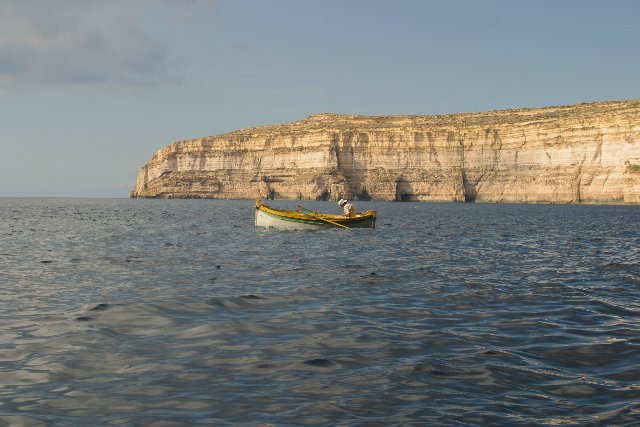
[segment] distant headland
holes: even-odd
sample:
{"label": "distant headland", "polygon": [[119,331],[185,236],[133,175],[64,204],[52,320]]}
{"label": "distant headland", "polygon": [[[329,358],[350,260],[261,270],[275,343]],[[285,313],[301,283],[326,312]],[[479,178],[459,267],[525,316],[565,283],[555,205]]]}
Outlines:
{"label": "distant headland", "polygon": [[225,134],[178,142],[159,150],[140,171],[131,197],[159,198],[284,199],[336,200],[342,197],[354,200],[534,203],[640,204],[640,99],[577,104],[573,105],[432,116],[372,116],[317,114],[298,122],[244,129]]}

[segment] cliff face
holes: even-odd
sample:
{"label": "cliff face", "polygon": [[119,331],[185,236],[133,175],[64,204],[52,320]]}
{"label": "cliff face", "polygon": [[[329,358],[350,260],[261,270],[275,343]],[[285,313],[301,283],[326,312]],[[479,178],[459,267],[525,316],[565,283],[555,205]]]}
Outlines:
{"label": "cliff face", "polygon": [[548,203],[640,203],[640,100],[606,102],[557,107],[495,111],[485,113],[430,116],[365,116],[321,114],[290,124],[259,127],[194,140],[177,142],[158,151],[140,171],[132,197],[271,198],[335,200],[339,198],[412,201],[458,201]]}

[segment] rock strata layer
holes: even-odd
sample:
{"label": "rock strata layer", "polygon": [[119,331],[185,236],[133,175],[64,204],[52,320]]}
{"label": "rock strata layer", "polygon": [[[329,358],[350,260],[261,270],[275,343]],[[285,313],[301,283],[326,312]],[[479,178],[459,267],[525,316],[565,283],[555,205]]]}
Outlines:
{"label": "rock strata layer", "polygon": [[244,129],[226,134],[178,142],[159,150],[147,165],[141,168],[131,197],[190,198],[262,198],[336,200],[341,197],[358,200],[511,202],[516,203],[640,203],[640,100],[603,102],[534,109],[520,109],[468,114],[421,116],[370,116],[319,114],[294,123]]}

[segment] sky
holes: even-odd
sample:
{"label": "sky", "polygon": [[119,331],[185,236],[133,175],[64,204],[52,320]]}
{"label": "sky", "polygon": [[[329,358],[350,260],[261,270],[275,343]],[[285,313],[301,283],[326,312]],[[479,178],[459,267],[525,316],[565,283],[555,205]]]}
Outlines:
{"label": "sky", "polygon": [[320,112],[372,115],[404,114],[419,115],[456,113],[640,98],[640,1],[632,0],[108,0],[0,0],[0,197],[128,197],[140,168],[160,149],[176,141],[224,133],[243,128],[296,121]]}

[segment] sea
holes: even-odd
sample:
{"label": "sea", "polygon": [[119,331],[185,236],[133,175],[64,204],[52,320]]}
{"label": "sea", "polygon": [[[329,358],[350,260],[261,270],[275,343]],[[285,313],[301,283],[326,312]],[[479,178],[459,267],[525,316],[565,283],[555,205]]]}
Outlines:
{"label": "sea", "polygon": [[[617,206],[354,202],[358,210],[377,209],[376,229],[332,229],[320,231],[284,231],[255,228],[253,200],[192,200],[4,198],[0,201],[0,426],[444,426],[507,425],[537,426],[640,425],[640,206]],[[340,213],[334,202],[270,201],[272,207],[294,209],[299,205],[315,211]]]}

